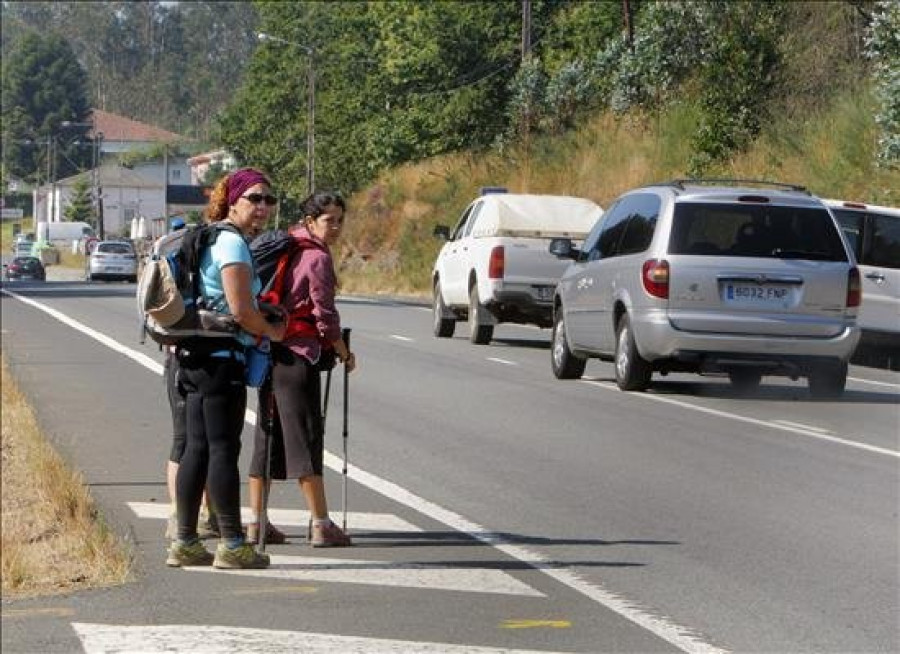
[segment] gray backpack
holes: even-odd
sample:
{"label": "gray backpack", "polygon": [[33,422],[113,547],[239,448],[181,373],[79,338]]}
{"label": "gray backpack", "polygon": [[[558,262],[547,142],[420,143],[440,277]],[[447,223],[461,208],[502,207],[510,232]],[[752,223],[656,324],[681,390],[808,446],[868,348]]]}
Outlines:
{"label": "gray backpack", "polygon": [[137,310],[141,324],[139,341],[144,344],[147,334],[154,341],[163,345],[179,345],[188,339],[203,338],[234,338],[238,329],[233,317],[208,308],[200,289],[199,261],[202,250],[214,244],[220,230],[227,229],[237,232],[235,228],[227,224],[214,224],[182,229],[160,237],[154,244],[151,254],[140,275],[136,292]]}

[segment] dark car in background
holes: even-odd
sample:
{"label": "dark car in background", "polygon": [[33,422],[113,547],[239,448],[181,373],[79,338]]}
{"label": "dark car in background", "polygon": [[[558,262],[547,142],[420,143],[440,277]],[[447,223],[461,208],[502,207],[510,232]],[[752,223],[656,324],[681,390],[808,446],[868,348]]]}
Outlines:
{"label": "dark car in background", "polygon": [[13,259],[9,264],[5,265],[5,276],[7,280],[29,280],[46,281],[46,270],[39,258],[31,256],[21,256]]}

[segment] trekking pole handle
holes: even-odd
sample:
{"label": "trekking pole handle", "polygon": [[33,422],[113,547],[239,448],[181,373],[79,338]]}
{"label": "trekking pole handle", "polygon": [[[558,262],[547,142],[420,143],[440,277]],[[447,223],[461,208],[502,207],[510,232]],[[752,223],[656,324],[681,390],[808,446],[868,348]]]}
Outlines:
{"label": "trekking pole handle", "polygon": [[351,328],[342,328],[342,339],[347,349],[348,357],[350,353],[350,340]]}

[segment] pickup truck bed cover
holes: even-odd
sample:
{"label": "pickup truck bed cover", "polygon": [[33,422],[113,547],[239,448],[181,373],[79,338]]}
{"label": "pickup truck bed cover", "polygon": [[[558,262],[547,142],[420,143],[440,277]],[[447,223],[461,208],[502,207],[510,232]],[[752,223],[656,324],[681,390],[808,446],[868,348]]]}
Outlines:
{"label": "pickup truck bed cover", "polygon": [[566,196],[515,194],[491,195],[491,201],[485,203],[472,236],[477,237],[505,236],[546,238],[561,237],[580,239],[585,237],[602,213],[602,209],[596,204],[588,199]]}

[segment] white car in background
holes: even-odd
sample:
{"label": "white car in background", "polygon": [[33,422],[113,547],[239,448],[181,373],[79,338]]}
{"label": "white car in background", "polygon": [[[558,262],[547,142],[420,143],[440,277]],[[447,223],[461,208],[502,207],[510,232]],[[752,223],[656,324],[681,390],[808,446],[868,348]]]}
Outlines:
{"label": "white car in background", "polygon": [[859,351],[862,362],[870,362],[900,370],[900,209],[832,199],[824,201],[838,221],[855,255],[861,275],[863,295],[857,322],[863,331]]}
{"label": "white car in background", "polygon": [[136,283],[138,262],[134,247],[129,241],[100,241],[96,245],[89,256],[89,265],[88,280],[122,280]]}
{"label": "white car in background", "polygon": [[28,257],[33,256],[34,241],[26,240],[17,240],[13,246],[13,257]]}

